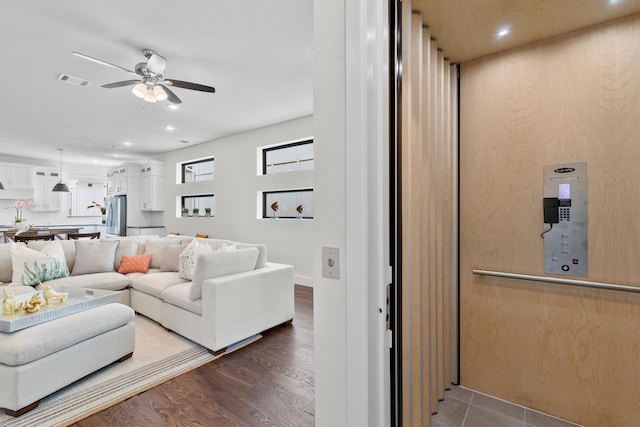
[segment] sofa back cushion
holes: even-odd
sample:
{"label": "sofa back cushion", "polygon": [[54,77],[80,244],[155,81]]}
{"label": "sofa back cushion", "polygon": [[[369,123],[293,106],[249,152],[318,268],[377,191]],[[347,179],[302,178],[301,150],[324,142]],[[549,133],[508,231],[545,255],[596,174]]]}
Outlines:
{"label": "sofa back cushion", "polygon": [[8,283],[12,281],[12,265],[11,248],[11,244],[7,243],[2,243],[4,244],[0,244],[0,282]]}
{"label": "sofa back cushion", "polygon": [[180,264],[180,254],[186,249],[187,245],[186,244],[182,245],[170,245],[166,248],[160,268],[160,272],[178,272]]}
{"label": "sofa back cushion", "polygon": [[135,240],[131,239],[121,240],[116,251],[116,256],[114,264],[114,268],[117,270],[120,266],[125,255],[126,256],[133,256],[138,255],[138,244]]}
{"label": "sofa back cushion", "polygon": [[252,248],[256,248],[258,251],[258,257],[256,261],[255,269],[262,268],[266,266],[267,258],[267,248],[265,244],[244,243],[236,242],[228,240],[218,239],[208,239],[209,246],[215,251],[227,249],[233,246],[238,249]]}
{"label": "sofa back cushion", "polygon": [[258,249],[254,248],[245,248],[232,251],[216,251],[200,255],[197,260],[197,265],[192,282],[189,294],[190,300],[196,300],[202,298],[202,282],[207,279],[253,270],[255,267],[258,256]]}
{"label": "sofa back cushion", "polygon": [[[68,269],[70,272],[73,268],[75,257],[76,249],[74,240],[56,240],[60,245],[64,253]],[[27,243],[27,247],[35,250],[40,251],[50,243],[50,241],[40,240],[32,240]]]}
{"label": "sofa back cushion", "polygon": [[150,268],[160,268],[162,264],[164,253],[168,245],[180,245],[180,239],[178,238],[175,239],[171,238],[159,238],[155,239],[148,239],[145,244],[144,254],[152,254]]}

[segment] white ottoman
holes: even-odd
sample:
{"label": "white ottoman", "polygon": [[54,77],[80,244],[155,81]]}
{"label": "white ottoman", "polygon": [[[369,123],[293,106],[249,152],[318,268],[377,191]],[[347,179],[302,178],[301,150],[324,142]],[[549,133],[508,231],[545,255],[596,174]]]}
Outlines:
{"label": "white ottoman", "polygon": [[18,416],[37,407],[40,399],[113,362],[125,360],[133,354],[135,343],[134,311],[130,307],[117,303],[110,303],[43,323],[11,333],[0,332],[0,406],[9,415]]}

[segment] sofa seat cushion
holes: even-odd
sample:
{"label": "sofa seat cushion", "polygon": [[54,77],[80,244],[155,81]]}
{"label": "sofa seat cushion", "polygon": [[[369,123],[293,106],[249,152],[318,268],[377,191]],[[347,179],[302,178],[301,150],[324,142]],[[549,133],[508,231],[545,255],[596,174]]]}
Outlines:
{"label": "sofa seat cushion", "polygon": [[11,333],[0,332],[0,363],[11,366],[22,365],[37,360],[86,340],[124,325],[131,321],[134,317],[134,312],[131,308],[119,303],[111,303],[80,312]]}
{"label": "sofa seat cushion", "polygon": [[202,299],[192,300],[189,297],[191,285],[190,282],[168,287],[162,294],[162,298],[164,302],[178,307],[198,315],[202,315]]}
{"label": "sofa seat cushion", "polygon": [[191,284],[188,280],[181,278],[177,272],[159,272],[157,273],[140,275],[131,281],[131,287],[137,290],[161,299],[163,291],[168,288],[185,282]]}
{"label": "sofa seat cushion", "polygon": [[[122,274],[115,272],[106,272],[102,273],[96,273],[65,277],[44,282],[44,285],[49,285],[55,288],[64,286],[99,289],[106,290],[111,290],[115,291],[125,289],[129,286],[130,281],[128,277]],[[41,288],[39,284],[37,288]]]}

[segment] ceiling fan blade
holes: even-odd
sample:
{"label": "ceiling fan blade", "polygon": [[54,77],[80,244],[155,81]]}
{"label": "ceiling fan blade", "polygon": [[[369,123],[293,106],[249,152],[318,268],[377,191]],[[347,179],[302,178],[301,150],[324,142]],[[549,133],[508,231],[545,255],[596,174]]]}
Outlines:
{"label": "ceiling fan blade", "polygon": [[101,87],[106,88],[115,88],[137,84],[142,82],[139,80],[126,80],[128,81],[124,81],[107,84],[101,86]]}
{"label": "ceiling fan blade", "polygon": [[175,87],[194,90],[213,93],[215,92],[215,88],[208,86],[195,83],[188,82],[179,80],[170,79],[163,82],[166,84],[171,85]]}
{"label": "ceiling fan blade", "polygon": [[161,76],[163,73],[166,66],[166,58],[154,53],[150,56],[148,60],[147,65],[148,70],[155,74],[157,76]]}
{"label": "ceiling fan blade", "polygon": [[129,70],[125,68],[105,61],[77,52],[72,52],[72,54],[81,58],[103,65],[113,68],[119,69],[124,71],[135,76],[138,75],[133,71]]}
{"label": "ceiling fan blade", "polygon": [[178,104],[182,103],[182,102],[179,97],[176,96],[175,93],[163,84],[159,84],[167,94],[167,100],[172,103],[174,104]]}

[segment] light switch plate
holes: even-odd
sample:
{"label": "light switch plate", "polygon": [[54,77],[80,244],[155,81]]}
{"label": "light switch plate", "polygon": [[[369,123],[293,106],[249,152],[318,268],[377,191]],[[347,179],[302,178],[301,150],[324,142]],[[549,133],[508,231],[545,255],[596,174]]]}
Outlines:
{"label": "light switch plate", "polygon": [[340,277],[339,258],[339,248],[323,247],[322,250],[322,271],[323,277],[338,279]]}

